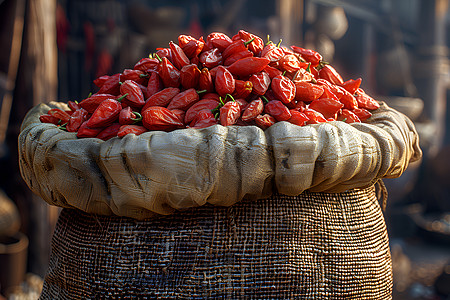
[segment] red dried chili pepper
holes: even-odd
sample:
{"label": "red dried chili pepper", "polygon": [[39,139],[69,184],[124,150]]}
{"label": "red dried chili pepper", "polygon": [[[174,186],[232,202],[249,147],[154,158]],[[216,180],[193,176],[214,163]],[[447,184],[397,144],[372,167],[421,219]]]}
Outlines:
{"label": "red dried chili pepper", "polygon": [[272,79],[277,76],[280,75],[282,75],[283,72],[272,66],[269,65],[265,67],[264,70],[269,76],[270,79]]}
{"label": "red dried chili pepper", "polygon": [[[325,85],[321,85],[324,90],[323,94],[319,97],[322,98],[327,98],[332,99],[336,101],[339,101],[339,99],[337,95],[332,92],[329,86]],[[342,97],[342,96],[343,95],[339,96]]]}
{"label": "red dried chili pepper", "polygon": [[166,107],[174,97],[180,93],[180,91],[178,88],[168,87],[158,92],[153,95],[148,99],[147,100],[144,106],[142,107],[141,112],[145,111],[148,107],[155,106],[159,106]]}
{"label": "red dried chili pepper", "polygon": [[309,119],[307,122],[307,124],[316,124],[320,123],[327,122],[327,120],[321,113],[316,111],[312,109],[306,108],[303,112]]}
{"label": "red dried chili pepper", "polygon": [[249,81],[237,80],[236,78],[235,83],[235,89],[233,93],[232,94],[233,97],[237,99],[237,98],[241,98],[245,99],[251,94],[253,89],[253,85],[251,81]]}
{"label": "red dried chili pepper", "polygon": [[224,60],[223,65],[225,66],[229,66],[233,64],[235,62],[241,59],[254,56],[253,55],[251,51],[247,50],[245,51],[236,53]]}
{"label": "red dried chili pepper", "polygon": [[324,88],[321,86],[313,83],[302,81],[300,81],[295,83],[296,89],[295,100],[298,101],[310,102],[315,100],[319,98],[324,92]]}
{"label": "red dried chili pepper", "polygon": [[306,68],[308,67],[308,63],[299,61],[297,57],[293,54],[289,54],[282,57],[279,61],[279,67],[280,69],[285,71],[294,73],[295,72],[302,68]]}
{"label": "red dried chili pepper", "polygon": [[146,99],[147,99],[163,89],[163,84],[157,72],[151,72],[148,82],[147,87]]}
{"label": "red dried chili pepper", "polygon": [[235,62],[226,68],[233,74],[233,75],[243,77],[249,76],[255,73],[261,72],[269,63],[271,61],[267,58],[255,57],[248,57],[239,60]]}
{"label": "red dried chili pepper", "polygon": [[228,101],[230,102],[225,103],[225,105],[220,108],[220,124],[224,126],[229,126],[235,124],[239,118],[241,113],[240,106],[237,102],[233,101]]}
{"label": "red dried chili pepper", "polygon": [[274,94],[278,99],[279,100],[284,103],[288,103],[292,101],[295,97],[296,93],[296,88],[294,83],[286,77],[281,75],[278,75],[272,79],[271,86],[271,88]]}
{"label": "red dried chili pepper", "polygon": [[167,107],[169,109],[181,109],[185,110],[187,109],[193,104],[198,101],[199,101],[199,96],[196,90],[192,88],[187,90],[186,90],[178,94],[172,99]]}
{"label": "red dried chili pepper", "polygon": [[269,114],[274,117],[277,121],[286,121],[291,118],[291,114],[288,108],[280,101],[276,100],[271,100],[273,101],[270,101],[266,104],[264,109],[265,113]]}
{"label": "red dried chili pepper", "polygon": [[357,115],[361,122],[363,122],[370,118],[372,115],[372,113],[366,109],[364,108],[356,108],[351,111],[356,115]]}
{"label": "red dried chili pepper", "polygon": [[180,74],[181,86],[186,89],[192,88],[196,88],[197,87],[199,82],[200,74],[201,73],[196,64],[189,64],[187,65],[186,65],[180,70]]}
{"label": "red dried chili pepper", "polygon": [[289,103],[285,104],[290,110],[294,110],[293,109],[297,110],[301,112],[307,107],[306,103],[302,101],[296,101],[294,100]]}
{"label": "red dried chili pepper", "polygon": [[[242,52],[247,52],[249,51],[246,46],[243,40],[237,40],[235,41],[234,41],[222,52],[222,56],[225,61],[228,57],[234,56],[232,55]],[[250,55],[252,55],[251,52]]]}
{"label": "red dried chili pepper", "polygon": [[166,57],[162,57],[160,63],[159,74],[165,87],[175,87],[175,88],[179,87],[180,83],[180,71],[175,67],[173,65]]}
{"label": "red dried chili pepper", "polygon": [[249,81],[252,82],[253,88],[252,92],[257,95],[264,95],[268,89],[271,83],[271,81],[269,75],[265,72],[259,72],[261,73],[254,74],[250,76]]}
{"label": "red dried chili pepper", "polygon": [[68,103],[67,103],[70,109],[70,110],[75,111],[80,108],[80,107],[77,102],[72,101],[68,101]]}
{"label": "red dried chili pepper", "polygon": [[355,97],[346,90],[344,88],[338,87],[343,93],[343,96],[338,100],[342,103],[343,103],[345,108],[351,110],[352,110],[358,107],[358,103]]}
{"label": "red dried chili pepper", "polygon": [[259,98],[250,102],[245,109],[241,116],[242,120],[247,122],[253,120],[264,111],[264,106],[263,101]]}
{"label": "red dried chili pepper", "polygon": [[245,42],[249,42],[247,46],[249,50],[253,52],[256,56],[257,55],[262,51],[264,47],[264,43],[262,39],[256,35],[253,34],[245,31],[241,29],[238,33],[240,38]]}
{"label": "red dried chili pepper", "polygon": [[272,43],[268,43],[270,44],[265,45],[261,53],[261,57],[265,57],[269,59],[271,63],[279,61],[284,55],[284,53],[282,49],[278,47],[274,44]]}
{"label": "red dried chili pepper", "polygon": [[178,41],[179,45],[183,50],[187,57],[191,59],[196,56],[200,54],[205,44],[203,41],[198,40],[191,36],[183,35],[178,36]]}
{"label": "red dried chili pepper", "polygon": [[346,122],[347,123],[359,123],[361,122],[357,115],[353,113],[353,112],[345,108],[341,110],[341,112],[337,118],[337,120]]}
{"label": "red dried chili pepper", "polygon": [[215,67],[222,63],[222,55],[218,48],[214,48],[212,49],[201,53],[199,57],[199,60],[203,67],[206,67],[210,69]]}
{"label": "red dried chili pepper", "polygon": [[287,120],[289,122],[296,125],[300,126],[304,126],[309,119],[306,114],[295,109],[291,109],[290,112],[291,114],[291,118]]}
{"label": "red dried chili pepper", "polygon": [[311,82],[315,82],[315,79],[313,74],[302,68],[301,68],[293,74],[292,79],[292,80],[294,83],[302,81]]}
{"label": "red dried chili pepper", "polygon": [[211,99],[215,100],[219,102],[220,96],[216,93],[201,93],[200,95],[201,99]]}
{"label": "red dried chili pepper", "polygon": [[339,100],[344,94],[343,89],[339,88],[339,86],[335,85],[324,79],[318,79],[317,82],[317,84],[322,85],[327,87],[331,93],[335,95],[335,97]]}
{"label": "red dried chili pepper", "polygon": [[120,83],[119,85],[121,73],[117,73],[109,77],[104,83],[101,87],[97,94],[106,94],[119,95],[120,93]]}
{"label": "red dried chili pepper", "polygon": [[182,70],[180,69],[191,62],[184,52],[181,47],[176,44],[172,42],[169,43],[169,44],[172,54],[172,61],[175,67],[179,70]]}
{"label": "red dried chili pepper", "polygon": [[171,109],[172,112],[177,116],[180,121],[184,123],[184,119],[185,117],[186,111],[185,111],[181,109]]}
{"label": "red dried chili pepper", "polygon": [[85,122],[88,118],[89,113],[88,112],[88,111],[82,108],[78,108],[80,109],[75,110],[73,114],[71,116],[66,126],[67,131],[70,132],[75,132],[80,128],[81,124]]}
{"label": "red dried chili pepper", "polygon": [[149,73],[149,72],[156,71],[158,67],[159,63],[158,59],[154,58],[150,58],[146,57],[148,58],[143,58],[138,62],[134,65],[133,69],[138,70]]}
{"label": "red dried chili pepper", "polygon": [[58,125],[60,123],[60,119],[48,114],[44,114],[39,117],[39,118],[42,123],[50,123],[56,125]]}
{"label": "red dried chili pepper", "polygon": [[363,89],[359,88],[358,88],[356,92],[355,97],[357,101],[358,105],[358,107],[367,109],[368,110],[375,110],[379,108],[380,106],[380,104],[374,99],[365,93]]}
{"label": "red dried chili pepper", "polygon": [[102,75],[104,76],[101,76],[95,79],[93,82],[97,87],[101,88],[105,82],[109,79],[110,76],[106,75]]}
{"label": "red dried chili pepper", "polygon": [[62,110],[58,108],[53,108],[48,111],[47,114],[57,118],[60,120],[61,120],[61,124],[64,124],[69,122],[70,116],[67,112]]}
{"label": "red dried chili pepper", "polygon": [[143,126],[149,130],[156,130],[169,131],[185,127],[184,126],[184,123],[180,121],[178,115],[165,107],[153,106],[148,108],[142,113],[143,119]]}
{"label": "red dried chili pepper", "polygon": [[254,120],[257,126],[264,130],[268,128],[276,123],[276,119],[272,116],[268,114],[263,114],[265,115],[258,115]]}
{"label": "red dried chili pepper", "polygon": [[144,126],[138,125],[122,125],[117,133],[117,136],[121,138],[129,134],[139,135],[148,131]]}
{"label": "red dried chili pepper", "polygon": [[340,74],[330,65],[325,65],[320,69],[318,74],[319,76],[319,78],[324,79],[336,85],[342,85],[344,82]]}
{"label": "red dried chili pepper", "polygon": [[351,79],[344,82],[341,86],[343,88],[349,92],[349,93],[353,95],[357,90],[360,87],[362,80],[363,79],[359,78],[355,80]]}
{"label": "red dried chili pepper", "polygon": [[203,68],[200,75],[199,80],[199,89],[201,90],[205,90],[208,92],[213,92],[214,90],[214,85],[211,74],[207,68]]}
{"label": "red dried chili pepper", "polygon": [[122,73],[120,77],[121,82],[123,82],[127,80],[131,80],[137,83],[137,84],[146,85],[148,80],[149,75],[143,71],[134,69],[125,69]]}
{"label": "red dried chili pepper", "polygon": [[311,67],[315,67],[319,65],[323,58],[319,53],[313,50],[303,48],[295,46],[291,46],[291,49],[296,53],[300,54],[302,58],[306,60],[307,62],[311,63]]}
{"label": "red dried chili pepper", "polygon": [[190,125],[191,128],[199,129],[209,127],[218,124],[218,123],[212,112],[208,109],[204,109],[204,110],[199,111],[195,117],[192,121]]}
{"label": "red dried chili pepper", "polygon": [[235,80],[233,76],[227,69],[222,66],[218,66],[215,78],[215,87],[216,91],[219,95],[223,97],[227,94],[231,94],[234,92],[235,88]]}
{"label": "red dried chili pepper", "polygon": [[157,51],[156,51],[155,55],[161,59],[164,57],[166,57],[172,64],[172,52],[170,48],[156,48]]}
{"label": "red dried chili pepper", "polygon": [[91,117],[87,121],[87,126],[91,128],[106,127],[113,123],[117,120],[121,110],[122,106],[120,102],[126,95],[126,94],[116,100],[114,99],[108,99],[103,101],[96,109],[93,113]]}
{"label": "red dried chili pepper", "polygon": [[122,95],[129,94],[125,97],[130,105],[136,107],[142,107],[145,103],[145,101],[143,93],[141,89],[136,82],[135,82],[131,80],[127,80],[121,84],[120,88],[120,92]]}
{"label": "red dried chili pepper", "polygon": [[239,98],[238,99],[234,99],[234,101],[238,103],[240,108],[241,116],[244,111],[246,107],[247,108],[249,104],[245,99]]}
{"label": "red dried chili pepper", "polygon": [[337,114],[344,106],[343,104],[334,100],[330,99],[323,98],[321,99],[317,99],[311,102],[308,107],[309,108],[321,113],[326,119],[331,118],[336,119]]}
{"label": "red dried chili pepper", "polygon": [[200,111],[205,109],[209,110],[213,110],[215,108],[219,105],[219,102],[215,100],[211,99],[204,99],[200,100],[194,104],[186,111],[184,121],[187,124],[191,123],[195,118],[195,117]]}
{"label": "red dried chili pepper", "polygon": [[119,123],[113,123],[105,128],[97,134],[96,138],[98,138],[105,141],[117,136],[119,130],[121,126]]}
{"label": "red dried chili pepper", "polygon": [[105,100],[109,99],[113,99],[118,98],[114,95],[108,94],[102,94],[96,93],[85,99],[81,101],[78,105],[86,110],[90,113],[93,113],[98,106]]}
{"label": "red dried chili pepper", "polygon": [[118,121],[119,119],[119,124],[123,125],[127,125],[134,124],[141,121],[142,119],[142,117],[139,112],[133,112],[132,108],[130,107],[125,107],[120,111]]}
{"label": "red dried chili pepper", "polygon": [[88,126],[87,125],[88,121],[83,122],[79,128],[78,127],[77,136],[79,138],[92,138],[97,136],[104,128],[105,127],[92,128]]}
{"label": "red dried chili pepper", "polygon": [[209,51],[209,49],[218,48],[220,52],[223,52],[232,42],[232,41],[226,34],[217,32],[213,32],[208,35],[206,39],[206,45]]}

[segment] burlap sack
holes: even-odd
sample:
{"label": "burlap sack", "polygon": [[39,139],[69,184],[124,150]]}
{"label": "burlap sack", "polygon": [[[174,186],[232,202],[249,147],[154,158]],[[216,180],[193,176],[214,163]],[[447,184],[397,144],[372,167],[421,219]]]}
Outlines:
{"label": "burlap sack", "polygon": [[41,123],[38,118],[52,107],[64,105],[56,103],[47,105],[42,104],[32,109],[23,121],[19,138],[19,159],[21,174],[31,190],[50,204],[68,208],[77,208],[87,212],[108,215],[112,214],[142,219],[158,214],[170,214],[176,209],[184,209],[203,205],[207,203],[223,206],[229,206],[243,199],[258,199],[270,196],[275,189],[282,194],[294,196],[308,190],[315,192],[342,192],[349,189],[369,186],[380,179],[400,176],[410,161],[419,160],[421,153],[414,125],[407,117],[383,104],[366,123],[348,124],[338,121],[301,127],[285,122],[279,122],[265,131],[253,126],[242,127],[236,126],[225,127],[218,125],[203,129],[184,129],[167,133],[159,131],[145,133],[139,136],[131,135],[106,141],[93,138],[77,139],[75,134],[60,130],[54,125]]}
{"label": "burlap sack", "polygon": [[98,216],[71,209],[63,209],[53,237],[51,257],[40,300],[69,299],[288,299],[369,299],[380,300],[391,299],[392,285],[392,273],[388,239],[382,212],[375,196],[374,186],[364,189],[332,194],[306,192],[294,197],[277,194],[267,199],[241,201],[228,208],[208,205],[167,216],[163,216],[140,221],[129,218],[114,216]]}

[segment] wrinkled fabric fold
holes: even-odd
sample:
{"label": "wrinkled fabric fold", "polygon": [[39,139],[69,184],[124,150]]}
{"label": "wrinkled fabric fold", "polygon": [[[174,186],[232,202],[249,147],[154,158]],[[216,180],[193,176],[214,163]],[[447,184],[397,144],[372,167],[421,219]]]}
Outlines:
{"label": "wrinkled fabric fold", "polygon": [[53,107],[65,107],[65,103],[41,104],[31,109],[23,121],[19,138],[19,163],[22,177],[31,190],[50,204],[70,208],[77,208],[90,213],[125,216],[140,219],[152,217],[158,214],[171,214],[177,210],[200,206],[207,203],[220,206],[230,206],[244,199],[257,199],[266,198],[276,191],[289,196],[296,196],[305,191],[337,193],[352,189],[370,186],[380,179],[399,177],[406,169],[409,163],[420,159],[421,153],[414,124],[404,115],[382,103],[380,107],[366,123],[348,124],[337,121],[300,127],[286,122],[279,122],[264,131],[254,126],[233,126],[225,127],[218,125],[202,129],[181,129],[170,132],[152,131],[137,136],[129,135],[104,141],[94,138],[77,139],[76,134],[60,130],[54,125],[41,123],[38,117]]}

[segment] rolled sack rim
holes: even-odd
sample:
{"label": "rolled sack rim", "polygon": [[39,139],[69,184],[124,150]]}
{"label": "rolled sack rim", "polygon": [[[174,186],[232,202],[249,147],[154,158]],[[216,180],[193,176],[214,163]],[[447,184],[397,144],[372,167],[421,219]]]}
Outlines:
{"label": "rolled sack rim", "polygon": [[[334,193],[356,188],[364,188],[373,184],[380,179],[398,177],[405,171],[409,163],[419,160],[422,154],[414,124],[403,114],[380,102],[380,106],[366,122],[349,124],[337,121],[299,126],[286,122],[279,122],[264,131],[256,126],[225,126],[217,125],[201,129],[179,129],[171,132],[151,131],[137,136],[120,138],[116,137],[106,141],[95,138],[77,139],[76,134],[57,129],[57,125],[40,123],[39,116],[55,106],[67,110],[67,104],[59,102],[38,104],[28,112],[21,125],[19,137],[19,163],[22,176],[32,191],[51,204],[63,207],[74,207],[87,212],[128,216],[141,219],[156,214],[170,214],[177,210],[207,204],[229,206],[245,198],[257,199],[269,197],[274,191],[291,196],[298,195],[304,191]],[[89,186],[89,199],[82,201],[79,194],[75,204],[69,189],[60,184],[55,188],[54,183],[43,178],[52,172],[42,172],[42,166],[36,163],[36,159],[47,161],[54,159],[57,166],[63,163],[65,152],[54,156],[55,148],[71,147],[78,148],[89,154],[86,164],[98,164],[94,169],[99,173],[86,178],[95,182]],[[130,163],[130,157],[147,161],[151,167],[176,174],[172,179],[172,186],[164,186],[165,175],[156,170],[145,170],[138,164]],[[177,143],[184,136],[184,146],[194,143],[192,150],[207,166],[198,166]],[[158,162],[158,155],[169,160],[164,148],[165,141],[177,149],[165,149],[170,153],[182,153],[178,160],[164,165]],[[126,167],[143,171],[147,175],[136,173],[126,177],[118,171]],[[79,167],[82,163],[75,163],[76,150],[68,149],[72,167]],[[117,165],[116,160],[123,160],[125,155],[130,166]],[[143,152],[137,157],[133,154],[134,145]],[[131,186],[125,186],[119,181],[125,178]],[[161,146],[159,150],[150,147],[151,143]],[[157,177],[145,177],[152,172],[157,173]],[[190,174],[186,167],[195,167]],[[46,155],[33,152],[47,151]],[[350,158],[341,154],[351,153]],[[251,175],[253,171],[257,174],[254,179]],[[83,165],[77,173],[83,172]],[[46,143],[54,143],[48,148]]]}

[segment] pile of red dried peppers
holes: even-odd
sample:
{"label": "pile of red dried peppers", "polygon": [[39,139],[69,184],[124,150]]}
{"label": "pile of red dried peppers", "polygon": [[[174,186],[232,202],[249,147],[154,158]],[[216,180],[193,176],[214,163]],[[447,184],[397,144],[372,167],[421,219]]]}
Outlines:
{"label": "pile of red dried peppers", "polygon": [[100,90],[79,102],[68,101],[69,110],[52,109],[40,117],[41,122],[52,123],[69,132],[77,132],[77,138],[95,137],[103,140],[155,130],[170,131],[183,128],[203,128],[218,124],[222,125],[255,126],[266,129],[277,122],[286,121],[301,126],[329,121],[362,122],[372,116],[370,111],[378,108],[379,104],[360,88],[361,78],[344,81],[337,71],[324,61],[318,52],[295,46],[288,48],[269,41],[265,43],[261,38],[242,29],[231,38],[225,34],[216,32],[209,34],[206,39],[183,35],[178,36],[178,43],[170,42],[168,48],[158,48],[154,54],[137,62],[133,68],[110,76],[102,76],[93,81]]}

